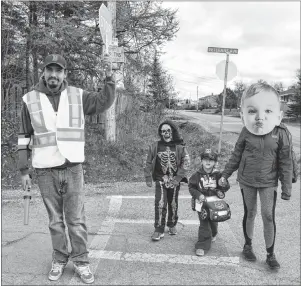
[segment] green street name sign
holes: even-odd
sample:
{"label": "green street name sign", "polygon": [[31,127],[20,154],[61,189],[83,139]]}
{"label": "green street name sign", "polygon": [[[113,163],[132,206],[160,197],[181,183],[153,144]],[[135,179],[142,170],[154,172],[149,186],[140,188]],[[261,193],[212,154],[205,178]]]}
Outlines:
{"label": "green street name sign", "polygon": [[208,47],[208,52],[219,53],[225,53],[234,54],[238,54],[238,49],[228,48],[211,47],[210,47]]}

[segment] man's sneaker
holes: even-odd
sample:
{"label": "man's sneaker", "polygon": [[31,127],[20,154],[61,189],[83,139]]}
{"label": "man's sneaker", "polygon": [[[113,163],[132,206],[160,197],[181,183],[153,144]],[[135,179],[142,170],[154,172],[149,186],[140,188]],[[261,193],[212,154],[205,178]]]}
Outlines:
{"label": "man's sneaker", "polygon": [[176,235],[177,234],[177,230],[175,226],[174,227],[170,227],[169,230],[169,234],[172,235]]}
{"label": "man's sneaker", "polygon": [[203,249],[196,249],[196,255],[199,256],[204,256],[204,254],[205,254]]}
{"label": "man's sneaker", "polygon": [[65,267],[66,267],[67,263],[61,263],[52,261],[52,267],[50,271],[48,276],[49,280],[53,281],[57,281],[62,275]]}
{"label": "man's sneaker", "polygon": [[267,263],[271,270],[272,269],[278,269],[280,268],[280,264],[278,263],[276,259],[275,254],[271,254],[273,255],[267,255],[266,263]]}
{"label": "man's sneaker", "polygon": [[246,245],[245,243],[243,250],[243,252],[242,252],[244,256],[245,259],[249,261],[256,261],[256,257],[254,253],[251,245]]}
{"label": "man's sneaker", "polygon": [[162,238],[164,237],[164,233],[162,233],[155,231],[151,237],[152,240],[154,241],[158,241]]}
{"label": "man's sneaker", "polygon": [[75,272],[79,275],[81,279],[84,283],[89,284],[94,282],[94,276],[90,269],[89,265],[78,265],[74,264]]}
{"label": "man's sneaker", "polygon": [[215,242],[217,237],[217,233],[216,235],[212,237],[212,242]]}

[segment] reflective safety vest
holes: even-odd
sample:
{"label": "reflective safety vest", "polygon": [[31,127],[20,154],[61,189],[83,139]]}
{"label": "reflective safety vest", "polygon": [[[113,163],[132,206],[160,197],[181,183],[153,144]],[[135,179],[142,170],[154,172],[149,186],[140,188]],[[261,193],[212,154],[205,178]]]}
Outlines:
{"label": "reflective safety vest", "polygon": [[23,96],[23,100],[26,104],[28,108],[34,132],[32,146],[32,166],[35,168],[48,168],[62,165],[67,159],[71,162],[84,162],[84,146],[85,142],[84,133],[84,117],[82,101],[82,96],[83,90],[69,85],[61,94],[57,114],[54,110],[51,103],[45,94],[37,91],[31,91]]}

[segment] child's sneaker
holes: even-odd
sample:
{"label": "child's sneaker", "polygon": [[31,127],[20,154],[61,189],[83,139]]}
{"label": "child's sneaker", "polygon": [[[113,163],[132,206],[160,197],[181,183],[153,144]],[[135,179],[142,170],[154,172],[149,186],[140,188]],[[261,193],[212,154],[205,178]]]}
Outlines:
{"label": "child's sneaker", "polygon": [[205,254],[203,249],[196,249],[196,255],[199,256],[204,256],[204,254]]}
{"label": "child's sneaker", "polygon": [[256,261],[256,257],[254,253],[251,245],[246,245],[245,243],[243,250],[243,254],[245,259],[249,261]]}
{"label": "child's sneaker", "polygon": [[52,267],[48,275],[49,280],[53,281],[57,281],[62,275],[65,267],[66,267],[67,263],[63,263],[52,261]]}
{"label": "child's sneaker", "polygon": [[94,276],[90,269],[89,265],[86,264],[82,265],[78,265],[74,264],[75,272],[79,275],[81,279],[84,283],[89,284],[94,282]]}
{"label": "child's sneaker", "polygon": [[162,238],[164,237],[164,233],[157,232],[155,231],[151,237],[152,240],[154,241],[158,241]]}
{"label": "child's sneaker", "polygon": [[267,263],[271,270],[272,269],[278,269],[280,268],[280,264],[278,263],[276,259],[275,254],[271,254],[273,255],[267,255],[266,263]]}
{"label": "child's sneaker", "polygon": [[172,235],[176,235],[177,234],[177,230],[175,226],[174,227],[170,227],[169,230],[169,234]]}

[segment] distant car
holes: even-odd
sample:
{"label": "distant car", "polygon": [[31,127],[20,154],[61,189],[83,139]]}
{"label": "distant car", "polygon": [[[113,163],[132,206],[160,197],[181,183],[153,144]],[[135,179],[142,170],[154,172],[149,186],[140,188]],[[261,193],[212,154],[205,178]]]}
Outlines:
{"label": "distant car", "polygon": [[201,203],[200,204],[198,200],[194,200],[195,204],[194,209],[201,214],[201,219],[206,220],[204,219],[208,219],[214,222],[222,222],[227,220],[231,218],[231,211],[229,206],[223,199],[225,196],[224,192],[220,191],[221,190],[216,190],[216,195],[214,196],[209,196],[205,197],[205,200]]}

